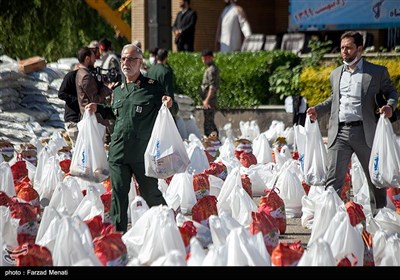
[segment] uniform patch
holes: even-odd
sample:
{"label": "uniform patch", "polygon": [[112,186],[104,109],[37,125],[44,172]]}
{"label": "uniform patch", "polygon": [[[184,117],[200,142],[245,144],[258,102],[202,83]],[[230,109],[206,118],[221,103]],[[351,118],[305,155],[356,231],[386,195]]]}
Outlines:
{"label": "uniform patch", "polygon": [[153,79],[149,79],[148,82],[149,84],[153,84],[155,81]]}
{"label": "uniform patch", "polygon": [[143,112],[142,111],[142,107],[141,106],[137,106],[136,108],[136,112],[139,113]]}

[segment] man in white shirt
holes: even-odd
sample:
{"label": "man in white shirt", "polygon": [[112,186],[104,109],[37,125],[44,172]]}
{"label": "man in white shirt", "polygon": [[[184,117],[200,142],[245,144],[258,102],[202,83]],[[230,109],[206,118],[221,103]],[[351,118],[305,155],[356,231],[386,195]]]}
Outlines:
{"label": "man in white shirt", "polygon": [[237,5],[235,0],[224,0],[226,5],[220,16],[216,37],[216,50],[219,50],[221,52],[232,52],[241,50],[242,42],[242,33],[245,38],[251,35],[251,30],[250,25],[247,19],[244,11],[242,7]]}

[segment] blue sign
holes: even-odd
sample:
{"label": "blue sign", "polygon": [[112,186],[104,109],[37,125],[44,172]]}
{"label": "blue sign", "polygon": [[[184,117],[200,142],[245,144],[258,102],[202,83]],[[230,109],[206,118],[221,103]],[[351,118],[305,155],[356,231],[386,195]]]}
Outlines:
{"label": "blue sign", "polygon": [[400,27],[400,0],[289,0],[289,31],[322,30],[360,29],[387,28]]}

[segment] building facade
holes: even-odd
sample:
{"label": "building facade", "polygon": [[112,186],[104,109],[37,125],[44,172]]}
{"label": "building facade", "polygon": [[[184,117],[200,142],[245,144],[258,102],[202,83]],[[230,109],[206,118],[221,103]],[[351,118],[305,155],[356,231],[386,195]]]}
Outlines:
{"label": "building facade", "polygon": [[[179,0],[136,0],[131,2],[132,24],[132,41],[137,40],[141,41],[143,48],[147,50],[156,47],[162,47],[176,51],[176,47],[173,41],[172,31],[171,27],[179,10]],[[245,11],[251,26],[252,32],[256,34],[277,35],[281,39],[283,34],[288,32],[289,10],[289,0],[238,0],[237,3],[242,6]],[[220,14],[223,9],[225,4],[223,0],[191,0],[191,8],[197,12],[198,18],[195,37],[195,51],[200,51],[205,48],[214,50],[216,31]],[[370,29],[366,31],[373,40],[370,43],[377,49],[387,43],[388,29]],[[340,36],[344,30],[339,30],[335,31],[305,31],[307,38],[316,35],[322,40],[332,40],[334,45],[338,45]]]}

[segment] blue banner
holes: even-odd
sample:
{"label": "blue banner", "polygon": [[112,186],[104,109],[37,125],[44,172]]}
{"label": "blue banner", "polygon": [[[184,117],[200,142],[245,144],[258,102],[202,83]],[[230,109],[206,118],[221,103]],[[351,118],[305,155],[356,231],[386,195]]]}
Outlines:
{"label": "blue banner", "polygon": [[400,27],[400,0],[289,0],[289,31],[324,30],[360,29],[387,28]]}

